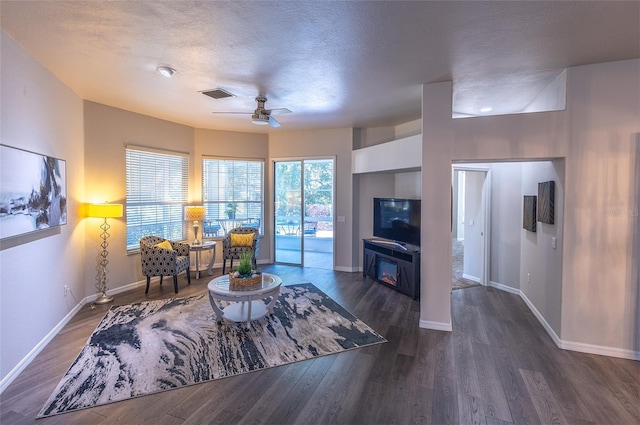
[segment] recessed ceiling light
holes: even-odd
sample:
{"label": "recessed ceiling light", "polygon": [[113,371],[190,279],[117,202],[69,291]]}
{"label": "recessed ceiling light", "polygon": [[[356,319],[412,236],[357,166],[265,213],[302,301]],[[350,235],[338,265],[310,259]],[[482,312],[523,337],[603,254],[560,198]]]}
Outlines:
{"label": "recessed ceiling light", "polygon": [[485,113],[490,112],[492,111],[492,107],[482,107],[480,110],[480,112]]}
{"label": "recessed ceiling light", "polygon": [[172,77],[172,76],[176,71],[176,70],[170,67],[166,66],[160,66],[156,68],[156,71],[162,75],[168,78]]}

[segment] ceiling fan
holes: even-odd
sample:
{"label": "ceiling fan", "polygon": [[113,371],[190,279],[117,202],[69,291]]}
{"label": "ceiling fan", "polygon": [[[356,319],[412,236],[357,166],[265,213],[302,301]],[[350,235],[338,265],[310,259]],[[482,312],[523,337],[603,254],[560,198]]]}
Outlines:
{"label": "ceiling fan", "polygon": [[218,114],[251,114],[251,119],[254,124],[259,125],[270,125],[275,128],[282,126],[277,120],[272,117],[272,115],[291,113],[292,111],[286,108],[265,109],[265,104],[267,99],[264,95],[260,95],[255,98],[258,107],[252,112],[212,112]]}

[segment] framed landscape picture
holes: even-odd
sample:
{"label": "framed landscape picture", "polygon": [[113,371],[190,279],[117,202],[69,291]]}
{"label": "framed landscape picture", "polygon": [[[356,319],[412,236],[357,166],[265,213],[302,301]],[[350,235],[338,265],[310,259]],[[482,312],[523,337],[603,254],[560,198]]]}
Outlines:
{"label": "framed landscape picture", "polygon": [[0,144],[0,240],[44,229],[67,224],[66,163],[60,159]]}

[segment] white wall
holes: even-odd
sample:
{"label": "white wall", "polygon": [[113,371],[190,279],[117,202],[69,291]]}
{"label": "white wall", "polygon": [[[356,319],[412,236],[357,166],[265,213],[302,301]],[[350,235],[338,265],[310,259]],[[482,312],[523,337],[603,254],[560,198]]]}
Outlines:
{"label": "white wall", "polygon": [[[191,180],[191,199],[198,202],[202,201],[202,184],[201,177],[203,156],[217,156],[233,158],[244,158],[263,159],[265,168],[264,194],[265,206],[271,205],[272,183],[268,180],[270,163],[268,158],[269,154],[268,136],[265,134],[195,129],[194,160],[191,168],[193,176]],[[269,212],[265,209],[263,221],[264,237],[261,239],[257,259],[259,261],[268,261],[270,257],[270,243],[273,231],[271,225]],[[216,267],[222,266],[222,249],[218,246],[216,253]]]}
{"label": "white wall", "polygon": [[[373,197],[393,197],[417,199],[421,198],[422,175],[421,171],[413,171],[420,166],[420,158],[415,158],[417,152],[421,152],[421,146],[414,146],[411,139],[405,139],[421,134],[422,119],[419,119],[398,125],[394,127],[385,127],[354,129],[354,149],[380,145],[370,150],[378,155],[382,152],[382,157],[376,159],[381,166],[375,169],[390,170],[389,163],[395,164],[391,168],[401,168],[392,172],[365,172],[353,175],[354,195],[353,203],[358,213],[359,225],[354,227],[353,238],[357,242],[359,270],[362,265],[362,239],[372,237],[373,223]],[[363,161],[369,161],[368,154],[363,156]],[[415,139],[419,145],[421,139]]]}
{"label": "white wall", "polygon": [[401,124],[394,126],[394,138],[397,139],[418,135],[422,133],[422,119],[418,119]]}
{"label": "white wall", "polygon": [[[86,277],[82,266],[87,260],[84,247],[85,233],[80,207],[85,200],[83,117],[82,100],[37,62],[4,31],[0,31],[2,73],[0,82],[1,94],[1,143],[7,145],[66,160],[67,204],[67,224],[62,227],[38,232],[3,241],[0,253],[0,372],[2,389],[15,377],[24,364],[19,363],[29,355],[34,356],[42,348],[40,344],[47,336],[73,309],[86,294]],[[70,286],[71,293],[64,298],[64,285]]]}
{"label": "white wall", "polygon": [[567,73],[564,69],[542,92],[538,94],[534,100],[522,111],[528,113],[546,111],[565,110],[566,106],[566,77]]}
{"label": "white wall", "polygon": [[[194,134],[193,128],[163,120],[92,102],[84,101],[85,139],[85,178],[87,202],[111,202],[126,203],[126,168],[125,147],[129,144],[185,153],[189,154],[189,161],[192,165],[195,159],[193,154]],[[144,279],[142,274],[139,254],[127,256],[126,247],[126,218],[110,219],[109,258],[109,289],[116,289]],[[85,246],[88,257],[84,265],[87,278],[86,287],[87,294],[95,293],[95,270],[100,239],[99,219],[85,219],[87,235]],[[190,167],[190,194],[199,176],[194,176],[194,167]]]}
{"label": "white wall", "polygon": [[520,261],[521,239],[525,231],[522,227],[523,195],[536,195],[538,192],[523,193],[522,186],[522,163],[491,163],[492,180],[491,199],[492,203],[491,208],[490,279],[492,283],[506,286],[516,289],[520,289]]}
{"label": "white wall", "polygon": [[372,146],[391,141],[396,139],[396,132],[394,127],[390,126],[386,127],[358,128],[353,130],[353,148],[356,149]]}
{"label": "white wall", "polygon": [[[549,158],[565,158],[565,221],[563,241],[561,345],[567,348],[596,351],[622,356],[635,356],[633,349],[640,332],[637,317],[638,306],[628,303],[626,298],[637,293],[638,280],[633,249],[633,235],[637,218],[630,215],[612,217],[605,214],[612,209],[633,210],[636,206],[632,205],[636,174],[635,153],[636,134],[640,131],[640,59],[570,68],[567,72],[567,111],[562,111],[451,120],[452,82],[423,85],[423,176],[422,199],[450,200],[451,163],[455,160],[519,160]],[[423,208],[421,326],[442,329],[451,328],[449,293],[451,277],[451,251],[441,249],[450,239],[450,202],[425,202]]]}
{"label": "white wall", "polygon": [[351,128],[338,129],[299,131],[277,131],[269,134],[269,155],[271,160],[290,158],[325,157],[336,157],[335,169],[336,179],[334,211],[335,217],[344,216],[346,222],[334,222],[335,249],[334,254],[335,260],[334,269],[344,271],[357,271],[358,251],[358,244],[353,237],[353,229],[359,226],[359,216],[354,215],[353,198],[353,181],[351,171],[351,155],[353,143],[353,133]]}
{"label": "white wall", "polygon": [[627,299],[637,292],[638,279],[633,272],[639,258],[633,256],[633,235],[639,219],[635,214],[608,214],[607,211],[637,211],[633,196],[637,172],[634,154],[638,144],[636,136],[640,129],[640,60],[634,60],[571,68],[568,74],[568,88],[567,113],[570,118],[569,156],[566,161],[565,209],[566,213],[564,244],[562,338],[570,347],[583,348],[580,344],[609,347],[631,350],[640,337],[640,323],[637,319],[638,304],[630,304]]}
{"label": "white wall", "polygon": [[[522,235],[520,255],[520,288],[523,293],[557,335],[561,332],[562,284],[562,258],[564,215],[564,160],[529,162],[522,164],[522,193],[529,195],[538,195],[538,182],[555,181],[554,225],[540,222],[538,217],[535,233],[522,229],[518,232]],[[552,248],[552,238],[556,238],[556,248]]]}
{"label": "white wall", "polygon": [[394,194],[395,197],[401,198],[420,199],[421,193],[422,176],[421,172],[407,172],[405,173],[396,173],[394,187],[395,187]]}
{"label": "white wall", "polygon": [[358,203],[359,216],[358,229],[358,234],[356,239],[359,249],[358,265],[362,268],[363,260],[362,256],[363,244],[362,239],[373,237],[373,198],[377,197],[386,198],[390,198],[395,196],[395,178],[394,174],[375,173],[367,174],[354,175],[355,182],[354,187],[356,188],[353,201]]}
{"label": "white wall", "polygon": [[358,149],[383,143],[420,134],[422,130],[422,119],[417,119],[394,126],[379,127],[359,128],[354,129],[353,149]]}

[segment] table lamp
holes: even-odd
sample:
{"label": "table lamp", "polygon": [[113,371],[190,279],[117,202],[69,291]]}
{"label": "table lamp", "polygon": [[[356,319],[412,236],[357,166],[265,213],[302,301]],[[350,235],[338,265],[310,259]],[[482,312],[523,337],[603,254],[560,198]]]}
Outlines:
{"label": "table lamp", "polygon": [[107,238],[111,235],[107,232],[110,227],[107,221],[108,218],[117,218],[123,216],[123,204],[114,204],[104,203],[102,204],[89,204],[87,210],[87,216],[93,218],[103,218],[104,220],[100,227],[102,230],[100,237],[102,240],[101,246],[100,260],[97,268],[96,283],[97,297],[93,304],[105,304],[113,301],[113,297],[106,295],[108,278],[107,279],[108,251],[107,249],[108,245]]}
{"label": "table lamp", "polygon": [[188,221],[193,221],[194,240],[192,241],[192,245],[200,245],[202,242],[198,240],[198,236],[199,222],[205,219],[206,210],[204,206],[185,206],[185,219]]}

